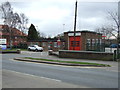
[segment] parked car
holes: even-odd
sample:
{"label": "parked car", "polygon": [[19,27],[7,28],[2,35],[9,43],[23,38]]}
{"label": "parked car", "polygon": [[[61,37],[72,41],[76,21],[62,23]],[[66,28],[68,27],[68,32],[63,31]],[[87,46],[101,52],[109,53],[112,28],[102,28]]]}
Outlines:
{"label": "parked car", "polygon": [[120,49],[120,44],[116,45],[118,44],[112,44],[111,43],[110,48],[117,48],[117,45]]}
{"label": "parked car", "polygon": [[43,48],[38,46],[39,45],[31,45],[33,46],[28,46],[28,50],[31,51],[38,51],[42,52],[43,50]]}

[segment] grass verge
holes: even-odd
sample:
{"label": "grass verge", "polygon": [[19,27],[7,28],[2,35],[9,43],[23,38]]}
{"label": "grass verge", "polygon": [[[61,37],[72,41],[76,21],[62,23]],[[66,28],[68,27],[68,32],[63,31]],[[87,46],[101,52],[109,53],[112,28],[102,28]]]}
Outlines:
{"label": "grass verge", "polygon": [[67,63],[78,64],[91,65],[101,66],[112,67],[110,65],[104,64],[92,63],[87,62],[83,62],[71,61],[65,61],[57,60],[47,59],[37,58],[27,57],[23,57],[26,59],[39,60],[47,61],[56,62]]}
{"label": "grass verge", "polygon": [[[18,49],[8,49],[4,50],[0,49],[0,51],[17,51]],[[27,49],[20,49],[22,51],[27,51]]]}

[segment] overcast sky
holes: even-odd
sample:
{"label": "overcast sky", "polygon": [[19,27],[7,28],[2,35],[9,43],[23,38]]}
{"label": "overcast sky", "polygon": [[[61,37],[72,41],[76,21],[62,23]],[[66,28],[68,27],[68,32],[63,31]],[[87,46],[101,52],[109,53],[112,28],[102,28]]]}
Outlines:
{"label": "overcast sky", "polygon": [[[28,17],[29,21],[28,27],[29,27],[31,23],[35,25],[37,29],[38,30],[44,33],[48,36],[54,36],[58,34],[62,33],[66,31],[70,31],[73,30],[74,22],[74,17],[75,1],[77,0],[32,0],[21,1],[10,0],[10,1],[11,4],[14,12],[23,13]],[[120,1],[118,0],[106,0],[106,2],[99,0],[102,2],[98,2],[98,0],[89,0],[89,3],[88,0],[84,1],[82,0],[78,0],[77,25],[77,30],[90,30],[94,31],[95,29],[96,28],[106,24],[112,24],[114,23],[109,20],[108,19],[108,12],[118,12],[118,5],[117,1]]]}

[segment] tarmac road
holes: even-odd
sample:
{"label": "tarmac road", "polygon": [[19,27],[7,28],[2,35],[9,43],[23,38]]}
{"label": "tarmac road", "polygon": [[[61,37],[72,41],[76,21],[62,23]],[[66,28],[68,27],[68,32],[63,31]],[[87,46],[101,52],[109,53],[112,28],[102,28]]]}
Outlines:
{"label": "tarmac road", "polygon": [[[82,67],[71,67],[65,66],[53,65],[33,63],[28,62],[14,61],[13,58],[18,57],[32,56],[33,57],[41,57],[54,58],[56,57],[48,56],[47,56],[46,52],[41,53],[39,52],[24,52],[21,54],[4,54],[2,58],[2,66],[3,70],[10,70],[7,72],[3,71],[3,87],[5,87],[9,86],[13,87],[10,82],[7,81],[10,80],[11,82],[11,78],[10,77],[14,76],[12,75],[8,76],[4,76],[8,73],[11,73],[13,71],[22,73],[23,75],[25,74],[26,79],[28,79],[26,75],[26,74],[31,77],[31,75],[36,76],[40,78],[42,77],[51,79],[57,81],[61,81],[59,82],[63,83],[63,86],[55,86],[58,84],[53,84],[53,87],[69,87],[69,85],[73,85],[75,87],[81,87],[87,88],[85,87],[94,88],[118,88],[118,71],[116,70],[117,68],[112,69],[114,70],[110,70],[110,68],[104,68],[106,69],[100,68],[92,68],[86,67],[88,68]],[[23,79],[19,82],[25,83],[25,84],[21,84],[24,85],[19,87],[25,87],[23,86],[27,83],[24,82],[24,79]],[[34,83],[32,83],[28,85],[35,86],[37,87],[38,86]],[[19,74],[18,76],[15,74],[18,78],[19,81]],[[113,64],[115,65],[115,61]],[[41,86],[37,85],[41,88]],[[47,83],[50,84],[51,86],[51,83]],[[25,78],[24,77],[20,77],[23,78]],[[40,81],[39,79],[38,81]],[[41,82],[42,84],[42,81]],[[6,85],[7,83],[7,86]]]}
{"label": "tarmac road", "polygon": [[36,76],[23,73],[13,71],[9,70],[3,70],[3,81],[2,85],[3,83],[3,88],[84,88],[85,86],[74,85],[72,84],[62,82],[59,80],[49,79],[51,78],[40,77]]}

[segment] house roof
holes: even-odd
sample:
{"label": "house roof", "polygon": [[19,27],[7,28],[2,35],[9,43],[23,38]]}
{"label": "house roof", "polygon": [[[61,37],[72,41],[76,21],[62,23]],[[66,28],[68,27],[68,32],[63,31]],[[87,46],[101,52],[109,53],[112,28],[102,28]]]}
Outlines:
{"label": "house roof", "polygon": [[8,25],[0,25],[0,28],[9,28]]}
{"label": "house roof", "polygon": [[28,36],[26,34],[15,28],[13,28],[12,31],[14,36]]}
{"label": "house roof", "polygon": [[28,36],[26,34],[15,28],[11,28],[11,31],[10,31],[10,27],[9,29],[8,25],[0,25],[0,35],[4,36],[5,35],[10,35],[10,32],[13,32],[12,33],[12,35],[15,36]]}

